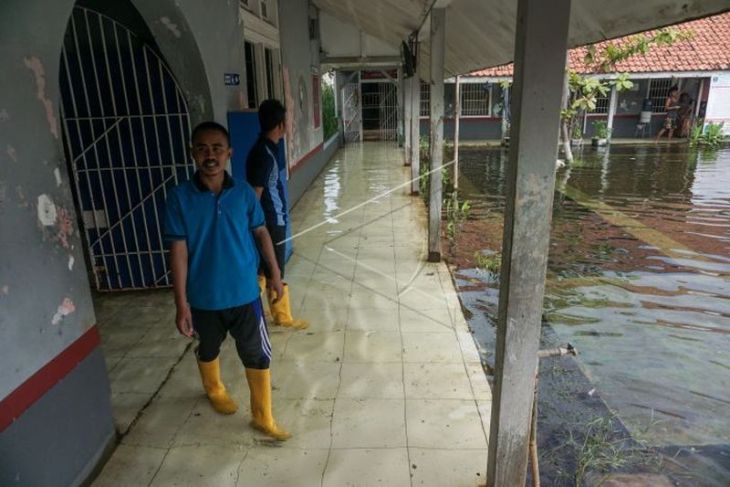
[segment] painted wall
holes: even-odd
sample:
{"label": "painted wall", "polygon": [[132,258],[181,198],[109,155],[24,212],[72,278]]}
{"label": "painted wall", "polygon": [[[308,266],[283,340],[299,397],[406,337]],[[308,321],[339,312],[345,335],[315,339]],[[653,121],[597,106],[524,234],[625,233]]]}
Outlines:
{"label": "painted wall", "polygon": [[224,73],[238,73],[242,83],[245,78],[243,29],[238,3],[227,0],[213,0],[207,3],[196,0],[157,0],[153,2],[142,0],[131,0],[145,19],[163,56],[171,68],[187,97],[193,127],[200,121],[212,119],[226,125],[228,110],[242,110],[246,105],[244,85],[225,86]]}
{"label": "painted wall", "polygon": [[310,38],[308,18],[317,15],[315,7],[310,7],[308,0],[290,0],[285,2],[279,2],[279,17],[282,64],[285,98],[284,103],[287,109],[287,155],[290,167],[296,166],[297,162],[323,142],[323,133],[322,124],[315,128],[314,123],[314,107],[319,106],[319,118],[321,122],[321,103],[313,103],[313,75],[320,76],[319,55],[319,40]]}
{"label": "painted wall", "polygon": [[298,166],[296,172],[290,177],[288,186],[289,204],[290,208],[294,207],[309,187],[314,179],[319,175],[325,166],[333,157],[341,145],[342,136],[338,132],[325,142],[322,149],[311,156],[305,163]]}
{"label": "painted wall", "polygon": [[[63,148],[58,78],[62,42],[74,1],[5,0],[0,7],[0,61],[4,69],[0,81],[0,358],[0,419],[11,419],[0,425],[0,485],[44,485],[38,471],[59,486],[81,481],[114,438],[107,374],[97,340],[80,355],[68,354],[79,341],[94,334],[96,322]],[[225,87],[224,73],[243,73],[243,40],[237,2],[218,0],[203,3],[196,0],[132,0],[187,96],[193,124],[210,117],[225,124],[227,111],[244,107],[243,86]],[[19,396],[32,397],[18,413],[8,417]],[[103,8],[104,1],[84,0],[85,6]],[[45,458],[43,469],[37,469],[40,454]],[[30,455],[10,454],[19,447]],[[59,359],[69,366],[60,373]]]}
{"label": "painted wall", "polygon": [[0,354],[6,366],[0,367],[0,399],[5,397],[92,326],[95,322],[84,259],[62,147],[58,76],[62,40],[73,2],[12,1],[4,3],[0,17],[0,56],[4,68],[0,83],[0,295]]}

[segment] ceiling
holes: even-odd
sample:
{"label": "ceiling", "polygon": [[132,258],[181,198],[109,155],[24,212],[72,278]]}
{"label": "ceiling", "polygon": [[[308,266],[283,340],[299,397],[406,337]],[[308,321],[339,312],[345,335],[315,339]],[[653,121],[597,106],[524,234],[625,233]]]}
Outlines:
{"label": "ceiling", "polygon": [[[478,69],[502,64],[513,61],[517,0],[312,0],[318,8],[395,47],[418,29],[421,42],[419,56],[419,70],[424,79],[429,71],[428,14],[433,3],[446,8],[446,40],[445,77],[467,73]],[[572,0],[569,48],[711,15],[730,9],[730,0],[611,0],[609,9],[607,0]]]}

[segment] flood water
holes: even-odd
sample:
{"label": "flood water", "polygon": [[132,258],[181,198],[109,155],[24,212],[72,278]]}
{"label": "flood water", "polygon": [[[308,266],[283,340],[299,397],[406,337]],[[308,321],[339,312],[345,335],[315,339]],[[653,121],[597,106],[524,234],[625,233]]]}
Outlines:
{"label": "flood water", "polygon": [[[730,445],[730,148],[709,152],[695,151],[683,146],[650,146],[616,146],[606,150],[586,148],[576,154],[577,163],[558,169],[546,295],[544,306],[546,320],[563,340],[577,346],[579,366],[632,434],[655,446]],[[461,148],[459,197],[472,201],[472,217],[501,216],[504,207],[506,152],[500,149]]]}

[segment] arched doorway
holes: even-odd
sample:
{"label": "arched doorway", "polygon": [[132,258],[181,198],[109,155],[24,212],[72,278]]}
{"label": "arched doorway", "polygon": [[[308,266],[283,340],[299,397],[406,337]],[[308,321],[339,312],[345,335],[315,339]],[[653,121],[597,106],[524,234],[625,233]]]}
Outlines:
{"label": "arched doorway", "polygon": [[165,247],[162,238],[162,212],[167,189],[192,174],[193,167],[187,155],[187,139],[190,127],[187,102],[177,82],[148,35],[136,29],[94,9],[76,5],[70,18],[61,55],[60,80],[65,151],[74,183],[74,195],[84,234],[91,279],[97,290],[139,289],[168,286],[171,282]]}

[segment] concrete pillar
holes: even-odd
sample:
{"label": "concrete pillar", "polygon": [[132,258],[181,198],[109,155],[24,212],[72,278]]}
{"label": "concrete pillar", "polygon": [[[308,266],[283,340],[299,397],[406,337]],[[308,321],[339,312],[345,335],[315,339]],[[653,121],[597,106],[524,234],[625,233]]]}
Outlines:
{"label": "concrete pillar", "polygon": [[397,68],[397,82],[396,86],[397,104],[397,138],[399,147],[402,147],[404,142],[404,78],[402,65]]}
{"label": "concrete pillar", "polygon": [[518,0],[515,49],[515,77],[513,96],[513,111],[508,171],[506,177],[507,189],[496,347],[496,365],[487,472],[487,486],[525,486],[531,412],[538,358],[544,285],[547,260],[557,152],[556,135],[558,131],[570,12],[570,0]]}
{"label": "concrete pillar", "polygon": [[344,144],[344,123],[343,114],[342,91],[343,74],[339,71],[335,71],[334,83],[333,88],[334,92],[335,108],[337,120],[340,141]]}
{"label": "concrete pillar", "polygon": [[510,118],[509,109],[511,102],[509,94],[510,93],[509,88],[503,86],[502,90],[503,106],[502,112],[501,131],[501,136],[503,143],[509,135],[509,130]]}
{"label": "concrete pillar", "polygon": [[420,164],[420,102],[421,98],[420,83],[420,79],[416,73],[411,79],[411,128],[411,155],[410,159],[411,167],[411,194],[416,195],[420,192],[419,180]]}
{"label": "concrete pillar", "polygon": [[608,127],[608,139],[610,140],[612,137],[612,133],[614,118],[616,112],[617,102],[617,89],[615,85],[611,89],[610,94],[608,112],[607,129]]}
{"label": "concrete pillar", "polygon": [[458,189],[459,171],[459,143],[460,121],[461,114],[460,91],[460,76],[455,76],[455,99],[454,122],[454,158],[453,183],[454,189]]}
{"label": "concrete pillar", "polygon": [[404,96],[402,97],[404,102],[404,162],[406,166],[410,166],[412,154],[411,150],[412,130],[411,126],[412,122],[411,120],[412,114],[412,102],[413,90],[411,77],[403,80],[402,84],[404,91]]}
{"label": "concrete pillar", "polygon": [[431,60],[430,85],[430,173],[429,216],[428,239],[429,247],[428,262],[439,262],[441,258],[440,245],[440,232],[442,200],[442,186],[441,167],[443,163],[444,98],[444,69],[445,47],[445,8],[435,8],[431,12],[430,49]]}

